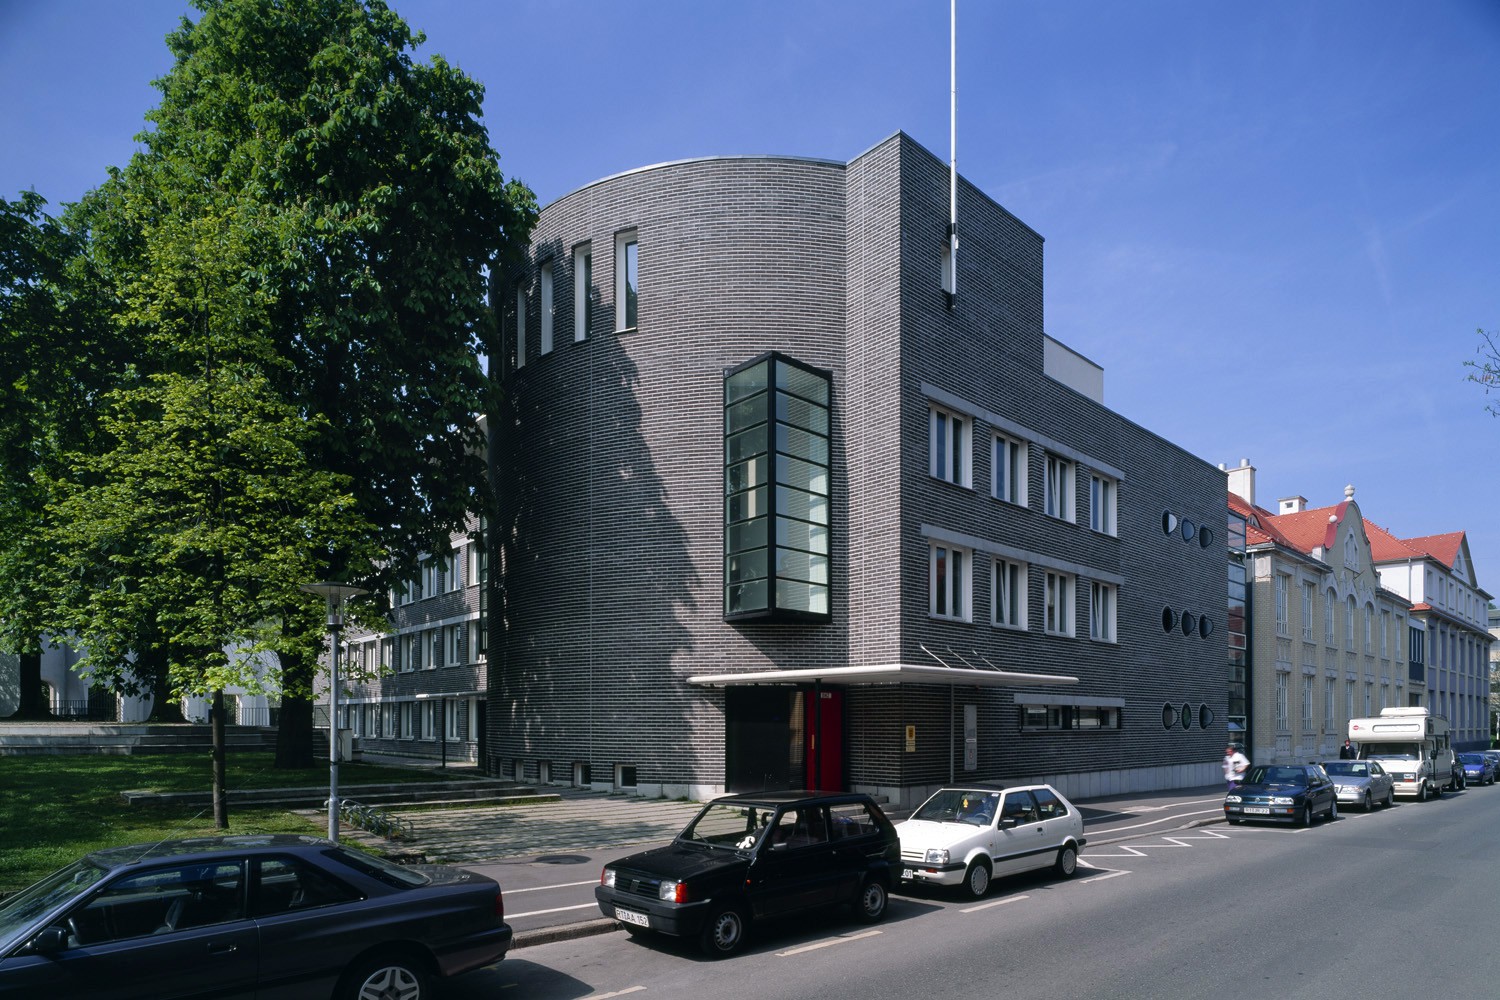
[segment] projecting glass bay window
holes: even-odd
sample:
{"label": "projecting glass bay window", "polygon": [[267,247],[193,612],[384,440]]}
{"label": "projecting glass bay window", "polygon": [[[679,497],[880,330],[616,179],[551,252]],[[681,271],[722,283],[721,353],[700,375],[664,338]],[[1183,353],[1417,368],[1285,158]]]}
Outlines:
{"label": "projecting glass bay window", "polygon": [[830,427],[831,375],[772,352],[729,372],[725,380],[725,553],[724,580],[725,620],[826,621],[830,616]]}

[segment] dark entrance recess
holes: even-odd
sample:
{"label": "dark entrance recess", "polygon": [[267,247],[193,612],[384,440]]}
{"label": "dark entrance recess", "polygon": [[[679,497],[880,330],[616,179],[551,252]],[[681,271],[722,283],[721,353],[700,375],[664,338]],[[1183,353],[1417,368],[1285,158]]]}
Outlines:
{"label": "dark entrance recess", "polygon": [[[843,689],[823,689],[821,698],[815,700],[813,689],[730,686],[725,691],[726,734],[726,790],[733,792],[799,788],[816,788],[823,791],[844,790]],[[819,759],[814,738],[819,721],[812,708],[815,701],[821,705],[822,749],[820,770],[816,774],[814,761]]]}

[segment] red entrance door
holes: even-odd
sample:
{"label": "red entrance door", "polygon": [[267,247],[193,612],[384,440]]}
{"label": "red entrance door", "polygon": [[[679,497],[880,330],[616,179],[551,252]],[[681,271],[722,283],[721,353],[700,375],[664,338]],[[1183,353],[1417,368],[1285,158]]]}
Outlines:
{"label": "red entrance door", "polygon": [[845,791],[844,776],[843,715],[843,690],[839,688],[810,691],[805,699],[805,732],[806,788],[817,791]]}

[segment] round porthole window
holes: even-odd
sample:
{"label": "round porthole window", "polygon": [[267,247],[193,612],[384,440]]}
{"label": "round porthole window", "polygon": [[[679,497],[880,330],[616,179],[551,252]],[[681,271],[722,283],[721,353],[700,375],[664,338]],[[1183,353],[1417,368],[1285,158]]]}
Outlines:
{"label": "round porthole window", "polygon": [[1169,511],[1164,511],[1162,517],[1162,523],[1164,534],[1171,535],[1176,531],[1179,523],[1177,516]]}
{"label": "round porthole window", "polygon": [[1196,619],[1192,612],[1184,611],[1181,617],[1181,628],[1183,636],[1190,636],[1196,628]]}
{"label": "round porthole window", "polygon": [[1206,638],[1213,632],[1213,622],[1209,617],[1204,616],[1199,619],[1199,633],[1202,638]]}
{"label": "round porthole window", "polygon": [[1163,608],[1162,619],[1163,628],[1165,632],[1171,632],[1177,627],[1177,617],[1175,611],[1169,607]]}
{"label": "round porthole window", "polygon": [[1181,523],[1181,534],[1184,541],[1191,541],[1194,537],[1196,529],[1194,522],[1188,519],[1183,519]]}
{"label": "round porthole window", "polygon": [[1180,719],[1181,725],[1184,730],[1190,730],[1192,723],[1193,713],[1190,705],[1185,703],[1181,706],[1180,715]]}
{"label": "round porthole window", "polygon": [[1201,547],[1206,548],[1210,547],[1213,543],[1214,535],[1212,529],[1202,526],[1199,530],[1199,543]]}
{"label": "round porthole window", "polygon": [[1215,717],[1213,711],[1205,704],[1201,704],[1198,713],[1200,728],[1205,730],[1211,727]]}
{"label": "round porthole window", "polygon": [[1177,720],[1176,715],[1177,710],[1171,704],[1164,704],[1162,712],[1162,722],[1164,729],[1171,729]]}

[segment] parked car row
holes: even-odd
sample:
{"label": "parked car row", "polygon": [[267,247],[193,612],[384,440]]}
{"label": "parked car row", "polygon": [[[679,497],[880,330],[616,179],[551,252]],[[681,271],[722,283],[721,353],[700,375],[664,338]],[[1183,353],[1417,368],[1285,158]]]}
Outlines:
{"label": "parked car row", "polygon": [[594,893],[602,914],[617,920],[632,934],[652,932],[694,940],[711,957],[729,956],[742,948],[755,922],[847,903],[858,920],[873,922],[884,918],[890,892],[900,887],[958,886],[974,897],[985,895],[993,878],[1050,866],[1065,878],[1076,870],[1078,851],[1086,844],[1080,812],[1050,785],[940,789],[902,823],[893,825],[873,799],[863,794],[817,794],[804,791],[729,795],[709,802],[669,845],[630,855],[605,867]]}
{"label": "parked car row", "polygon": [[[1224,802],[1225,819],[1232,825],[1248,821],[1283,822],[1308,827],[1320,816],[1336,821],[1339,807],[1357,807],[1367,812],[1378,806],[1387,807],[1395,803],[1394,777],[1378,759],[1342,759],[1320,762],[1251,766],[1243,781],[1226,794]],[[1500,750],[1459,753],[1449,789],[1463,788],[1468,783],[1492,785],[1500,773]]]}

